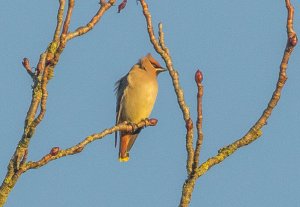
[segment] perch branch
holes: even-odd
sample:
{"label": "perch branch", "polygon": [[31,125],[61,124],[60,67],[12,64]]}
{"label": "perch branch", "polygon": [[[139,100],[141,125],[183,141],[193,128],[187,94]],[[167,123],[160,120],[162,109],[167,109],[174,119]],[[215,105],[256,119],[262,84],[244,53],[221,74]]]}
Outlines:
{"label": "perch branch", "polygon": [[117,131],[124,131],[131,132],[140,128],[151,126],[155,126],[158,121],[152,118],[153,119],[147,119],[142,121],[135,126],[125,123],[125,122],[104,130],[102,132],[93,134],[88,136],[79,143],[69,148],[64,150],[60,150],[59,147],[53,147],[50,152],[37,161],[33,161],[25,162],[27,158],[27,149],[25,152],[22,161],[23,164],[16,170],[12,174],[11,178],[5,179],[0,188],[0,206],[3,206],[6,200],[9,193],[14,186],[20,176],[28,170],[33,169],[39,168],[47,164],[51,161],[64,157],[82,152],[85,147],[92,142],[102,138],[109,134],[111,134]]}
{"label": "perch branch", "polygon": [[[83,140],[79,143],[69,148],[64,150],[61,150],[57,147],[51,149],[50,153],[49,153],[44,156],[39,160],[34,162],[27,162],[21,170],[25,172],[30,169],[33,169],[41,167],[45,165],[51,161],[54,160],[67,156],[76,154],[81,152],[86,146],[92,142],[102,138],[109,134],[111,134],[117,131],[122,131],[131,132],[136,129],[135,127],[130,124],[124,123],[122,123],[107,129],[103,130],[102,132],[93,134],[88,136]],[[148,120],[144,120],[137,124],[137,129],[142,128],[148,126],[154,126],[158,123],[156,119],[150,119]]]}

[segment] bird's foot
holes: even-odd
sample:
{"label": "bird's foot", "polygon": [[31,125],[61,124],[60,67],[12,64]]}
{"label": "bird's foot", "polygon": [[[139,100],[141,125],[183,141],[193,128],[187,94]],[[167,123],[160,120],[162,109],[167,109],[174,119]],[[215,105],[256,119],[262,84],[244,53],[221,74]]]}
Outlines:
{"label": "bird's foot", "polygon": [[133,133],[139,128],[137,124],[133,123],[134,122],[125,121],[125,124],[127,124],[131,126],[132,128],[132,133]]}
{"label": "bird's foot", "polygon": [[150,119],[146,118],[142,120],[145,124],[145,126],[143,127],[145,127],[149,126],[148,122],[149,124],[149,120]]}

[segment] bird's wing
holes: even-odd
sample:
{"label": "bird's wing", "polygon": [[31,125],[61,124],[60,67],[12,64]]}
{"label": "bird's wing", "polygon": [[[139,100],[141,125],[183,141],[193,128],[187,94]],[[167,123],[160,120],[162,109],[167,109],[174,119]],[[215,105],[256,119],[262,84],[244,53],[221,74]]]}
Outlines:
{"label": "bird's wing", "polygon": [[[128,85],[128,74],[124,76],[119,80],[115,83],[115,92],[117,100],[116,105],[116,122],[114,123],[118,124],[120,120],[120,115],[122,110],[121,106],[122,107],[121,103],[124,95],[124,92],[126,88]],[[115,148],[117,144],[117,132],[115,132]]]}

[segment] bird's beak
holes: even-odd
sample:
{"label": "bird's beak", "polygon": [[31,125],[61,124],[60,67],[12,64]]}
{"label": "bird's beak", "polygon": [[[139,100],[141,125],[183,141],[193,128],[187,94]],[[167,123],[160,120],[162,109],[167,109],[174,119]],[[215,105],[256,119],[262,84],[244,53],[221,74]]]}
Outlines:
{"label": "bird's beak", "polygon": [[156,68],[156,73],[159,74],[159,73],[167,71],[167,69],[165,68]]}

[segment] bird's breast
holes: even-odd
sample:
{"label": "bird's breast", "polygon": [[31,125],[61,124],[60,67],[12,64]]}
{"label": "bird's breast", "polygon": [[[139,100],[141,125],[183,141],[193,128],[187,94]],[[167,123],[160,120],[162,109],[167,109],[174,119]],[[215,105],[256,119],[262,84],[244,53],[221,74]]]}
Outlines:
{"label": "bird's breast", "polygon": [[156,78],[152,78],[147,76],[143,77],[136,77],[132,76],[134,77],[129,77],[129,82],[128,87],[125,91],[121,116],[122,121],[129,121],[135,123],[137,123],[144,119],[149,117],[153,108],[157,96],[158,90],[158,86]]}

